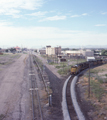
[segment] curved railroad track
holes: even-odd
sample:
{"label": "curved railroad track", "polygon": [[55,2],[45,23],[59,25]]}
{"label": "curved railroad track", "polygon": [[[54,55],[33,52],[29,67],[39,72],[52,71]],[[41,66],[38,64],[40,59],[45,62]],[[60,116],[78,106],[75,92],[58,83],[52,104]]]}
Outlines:
{"label": "curved railroad track", "polygon": [[66,92],[66,97],[67,107],[69,114],[71,120],[77,120],[77,116],[74,109],[73,103],[71,97],[70,86],[72,81],[74,77],[75,76],[71,76],[68,82],[67,81]]}
{"label": "curved railroad track", "polygon": [[76,98],[75,87],[76,82],[78,78],[78,76],[75,76],[71,75],[73,76],[70,75],[66,81],[65,81],[63,89],[63,93],[62,104],[62,108],[64,119],[65,120],[85,120],[86,119],[83,114],[79,106]]}

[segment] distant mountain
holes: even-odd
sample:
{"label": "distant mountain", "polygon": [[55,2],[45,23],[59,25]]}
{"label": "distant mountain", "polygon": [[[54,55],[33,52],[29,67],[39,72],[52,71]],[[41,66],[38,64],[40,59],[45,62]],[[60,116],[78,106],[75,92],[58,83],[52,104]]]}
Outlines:
{"label": "distant mountain", "polygon": [[83,45],[85,46],[72,45],[70,46],[65,46],[67,47],[62,46],[62,48],[72,48],[70,49],[76,48],[80,48],[84,49],[85,47],[85,49],[92,48],[96,48],[101,49],[102,48],[107,49],[107,45],[85,45],[87,46]]}

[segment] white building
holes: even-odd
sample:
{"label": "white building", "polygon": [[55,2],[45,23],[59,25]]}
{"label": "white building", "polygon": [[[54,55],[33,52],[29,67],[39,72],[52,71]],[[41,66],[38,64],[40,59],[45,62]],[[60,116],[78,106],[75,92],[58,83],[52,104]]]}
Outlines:
{"label": "white building", "polygon": [[94,55],[94,51],[88,50],[84,51],[82,51],[83,56],[88,57],[93,57]]}
{"label": "white building", "polygon": [[68,50],[63,52],[64,54],[68,54],[74,56],[82,54],[81,53],[81,51]]}
{"label": "white building", "polygon": [[87,57],[87,61],[95,61],[95,57]]}
{"label": "white building", "polygon": [[65,50],[67,51],[62,51],[63,54],[67,55],[76,56],[80,56],[81,55],[87,57],[93,57],[94,56],[94,52],[90,50],[85,50],[87,51],[83,50]]}
{"label": "white building", "polygon": [[46,46],[46,54],[49,55],[57,55],[61,54],[61,46],[57,47]]}

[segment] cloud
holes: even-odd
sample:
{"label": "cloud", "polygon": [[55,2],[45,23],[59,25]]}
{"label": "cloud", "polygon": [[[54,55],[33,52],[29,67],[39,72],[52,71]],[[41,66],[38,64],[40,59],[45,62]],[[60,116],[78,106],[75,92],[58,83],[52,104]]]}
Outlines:
{"label": "cloud", "polygon": [[0,0],[0,14],[3,15],[10,15],[14,17],[18,14],[22,12],[22,9],[31,10],[33,10],[37,9],[42,6],[43,2],[43,0]]}
{"label": "cloud", "polygon": [[80,15],[73,15],[70,17],[80,17]]}
{"label": "cloud", "polygon": [[57,10],[54,10],[50,11],[50,13],[55,13],[56,11]]}
{"label": "cloud", "polygon": [[19,10],[11,9],[9,11],[4,14],[6,15],[10,15],[14,17],[12,18],[19,18],[23,15],[18,14],[22,11]]}
{"label": "cloud", "polygon": [[103,26],[107,26],[106,24],[96,24],[98,25],[94,25],[98,27]]}
{"label": "cloud", "polygon": [[70,17],[79,17],[89,15],[86,13],[84,13],[80,15],[73,15]]}
{"label": "cloud", "polygon": [[[52,27],[17,27],[1,26],[0,37],[0,45],[3,46],[3,45],[14,46],[18,45],[19,46],[21,45],[30,47],[35,46],[43,46],[50,45],[54,46],[58,45],[65,46],[69,46],[73,44],[74,45],[80,45],[82,44],[87,45],[91,43],[94,45],[98,45],[107,44],[107,33],[103,34],[99,33],[97,35],[97,33],[82,31],[81,31],[63,30],[58,28]],[[103,40],[103,44],[102,42]]]}
{"label": "cloud", "polygon": [[36,16],[43,16],[47,13],[49,13],[47,11],[43,12],[39,11],[40,12],[30,13],[32,14],[27,14],[25,15]]}
{"label": "cloud", "polygon": [[0,20],[0,27],[3,26],[9,26],[13,24],[11,22],[7,22],[4,20]]}
{"label": "cloud", "polygon": [[89,15],[87,13],[83,13],[82,16],[84,16]]}
{"label": "cloud", "polygon": [[65,20],[66,18],[66,16],[57,16],[56,14],[56,16],[44,18],[44,19],[39,21],[39,22],[46,21],[52,21],[61,20]]}
{"label": "cloud", "polygon": [[103,15],[107,14],[107,12],[102,12],[104,13],[100,13]]}

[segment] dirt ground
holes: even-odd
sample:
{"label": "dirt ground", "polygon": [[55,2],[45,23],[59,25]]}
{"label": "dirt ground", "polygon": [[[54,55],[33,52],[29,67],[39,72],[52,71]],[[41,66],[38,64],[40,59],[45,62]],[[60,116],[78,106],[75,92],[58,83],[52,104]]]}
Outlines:
{"label": "dirt ground", "polygon": [[[9,54],[7,55],[0,55],[0,106],[0,120],[31,120],[31,105],[28,103],[31,103],[29,93],[30,84],[29,83],[29,65],[28,54]],[[86,72],[82,77],[81,75],[76,85],[78,100],[82,109],[84,109],[85,115],[89,117],[89,120],[107,120],[107,65],[103,65],[93,69],[91,73],[91,80],[98,82],[100,82],[100,87],[104,88],[104,92],[101,97],[100,102],[92,90],[91,89],[91,93],[90,98],[86,97],[88,96],[88,72]],[[63,77],[57,73],[57,68],[51,65],[47,64],[47,60],[43,58],[38,55],[38,58],[42,60],[43,64],[46,65],[45,70],[48,75],[49,80],[50,82],[50,86],[53,92],[52,95],[52,107],[48,107],[47,100],[47,99],[44,95],[41,100],[43,103],[44,117],[47,120],[63,120],[62,107],[61,108],[62,96],[62,90],[65,79],[66,81],[67,76]],[[45,94],[43,89],[41,89],[41,95]],[[41,81],[37,84],[40,84],[41,88],[43,88],[41,82]]]}
{"label": "dirt ground", "polygon": [[90,79],[91,83],[90,81],[90,97],[88,97],[88,80],[89,72],[87,71],[84,75],[80,77],[78,82],[77,85],[77,91],[80,91],[80,94],[78,94],[82,109],[85,109],[83,110],[87,112],[85,113],[89,118],[91,120],[107,120],[107,75],[106,77],[107,71],[107,64],[103,64],[105,65],[102,65],[91,70]]}
{"label": "dirt ground", "polygon": [[[91,85],[90,89],[90,97],[88,97],[88,72],[84,73],[84,75],[80,77],[76,85],[77,98],[80,106],[87,119],[88,120],[107,120],[107,65],[105,64],[98,67],[96,67],[91,71],[91,75],[90,79],[91,79],[96,82],[97,81],[99,86],[97,91],[94,90],[96,89],[92,89],[93,86]],[[62,117],[61,119],[62,113],[62,111],[60,111],[61,105],[60,107],[61,98],[62,100],[61,95],[62,87],[64,82],[64,78],[57,73],[57,69],[53,66],[46,63],[46,59],[43,58],[38,55],[38,56],[47,67],[47,72],[49,75],[51,82],[53,93],[53,99],[55,103],[53,108],[58,109],[60,114],[58,115],[59,114],[54,113],[60,117],[61,120],[64,118]],[[100,92],[100,87],[103,88],[104,92],[105,93],[101,93],[102,91]],[[56,78],[51,76],[51,74],[55,74],[53,75],[57,77]],[[98,100],[99,94],[101,98],[100,101]],[[52,73],[49,72],[52,71]],[[57,82],[57,86],[56,84]],[[94,83],[90,83],[92,84]],[[96,87],[97,89],[97,86]],[[56,106],[58,107],[55,107]]]}
{"label": "dirt ground", "polygon": [[42,62],[45,66],[45,70],[48,76],[50,83],[50,87],[52,90],[52,107],[48,108],[47,107],[48,113],[49,113],[47,118],[45,119],[48,120],[63,120],[62,107],[61,108],[62,96],[62,90],[64,82],[64,81],[67,79],[63,77],[57,73],[57,69],[52,65],[49,65],[46,60],[47,59],[42,58],[40,55],[36,54],[37,57],[41,60],[42,60]]}
{"label": "dirt ground", "polygon": [[26,72],[28,72],[28,67],[26,63],[27,62],[26,60],[28,56],[27,54],[7,54],[3,55],[0,55],[0,120],[30,120],[31,118],[30,105],[28,104],[30,100],[29,97],[29,87],[28,76],[26,76]]}
{"label": "dirt ground", "polygon": [[[30,86],[29,79],[29,63],[28,54],[24,54],[18,53],[20,54],[5,54],[0,56],[0,98],[0,120],[30,120],[32,119],[31,110],[32,112],[30,97],[29,90]],[[43,108],[44,114],[43,112],[45,120],[63,120],[62,110],[61,106],[62,92],[62,88],[64,81],[54,68],[53,66],[47,65],[46,67],[46,71],[48,75],[48,77],[50,81],[51,86],[50,86],[53,92],[52,95],[52,107],[49,107],[48,102],[48,100],[45,95],[47,95],[45,94],[42,83],[43,84],[40,80],[38,83],[42,88],[40,91],[40,94],[42,103],[41,103]],[[38,76],[37,79],[39,80]]]}

